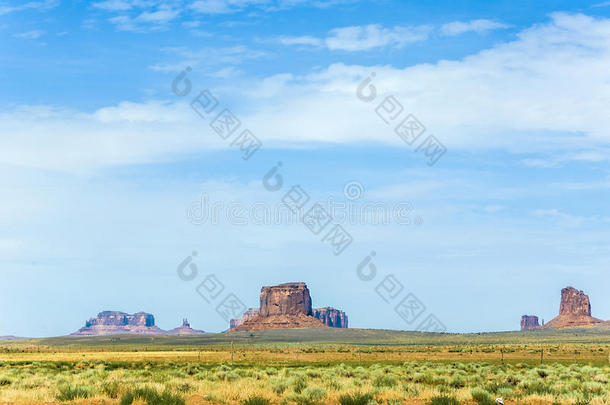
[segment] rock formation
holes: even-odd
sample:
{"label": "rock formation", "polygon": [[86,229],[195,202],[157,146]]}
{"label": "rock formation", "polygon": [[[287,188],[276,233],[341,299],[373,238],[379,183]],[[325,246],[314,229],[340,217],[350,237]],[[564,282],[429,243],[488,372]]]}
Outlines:
{"label": "rock formation", "polygon": [[312,316],[312,305],[309,291],[305,283],[298,282],[296,283],[286,283],[275,286],[265,287],[261,289],[259,314],[264,317],[275,315],[292,315],[303,314],[308,316]]}
{"label": "rock formation", "polygon": [[540,328],[541,326],[539,323],[539,319],[537,316],[529,315],[523,315],[521,319],[521,331],[525,331],[534,330]]}
{"label": "rock formation", "polygon": [[317,308],[313,309],[313,316],[322,321],[326,325],[330,327],[343,328],[348,328],[348,320],[347,316],[344,312],[334,308],[330,307],[323,308]]}
{"label": "rock formation", "polygon": [[155,326],[154,315],[142,312],[131,315],[123,312],[113,311],[102,311],[95,318],[91,318],[86,322],[84,327],[70,335],[75,336],[106,335],[123,333],[146,334],[162,334],[166,332]]}
{"label": "rock formation", "polygon": [[561,301],[559,315],[555,318],[547,323],[543,328],[556,329],[589,326],[604,322],[591,316],[591,306],[589,297],[583,292],[571,287],[567,287],[561,290]]}
{"label": "rock formation", "polygon": [[275,286],[268,286],[262,287],[260,295],[260,307],[257,314],[254,309],[246,316],[232,321],[236,326],[231,328],[230,331],[258,330],[268,329],[291,328],[311,328],[326,327],[327,325],[319,319],[313,316],[312,303],[309,291],[306,284],[302,282],[295,282],[282,284]]}
{"label": "rock formation", "polygon": [[182,335],[201,334],[205,334],[205,332],[201,330],[196,330],[190,327],[189,321],[185,318],[184,317],[182,324],[182,326],[178,327],[177,327],[166,332],[167,334],[174,335]]}
{"label": "rock formation", "polygon": [[253,318],[259,314],[259,310],[256,308],[249,308],[240,318],[232,319],[230,321],[230,329],[236,328],[238,326],[244,323],[244,322]]}

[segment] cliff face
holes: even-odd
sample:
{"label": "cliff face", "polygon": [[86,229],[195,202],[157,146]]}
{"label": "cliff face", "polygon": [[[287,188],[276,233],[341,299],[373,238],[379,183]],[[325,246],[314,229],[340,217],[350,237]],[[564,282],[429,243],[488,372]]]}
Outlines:
{"label": "cliff face", "polygon": [[521,319],[521,331],[525,331],[534,330],[540,328],[539,320],[537,316],[527,315],[523,315]]}
{"label": "cliff face", "polygon": [[71,335],[75,336],[105,335],[126,333],[143,334],[162,334],[166,332],[155,326],[154,315],[142,312],[134,314],[129,314],[117,311],[102,311],[94,318],[90,318],[85,324],[85,326]]}
{"label": "cliff face", "polygon": [[260,308],[257,313],[253,311],[245,319],[241,318],[232,322],[230,331],[255,330],[286,328],[302,328],[327,327],[324,323],[312,315],[312,303],[309,291],[305,283],[299,282],[287,283],[274,286],[268,286],[262,287],[260,295]]}
{"label": "cliff face", "polygon": [[241,325],[242,324],[246,321],[251,319],[259,315],[259,309],[255,308],[250,308],[239,318],[230,320],[230,329],[236,328],[236,327]]}
{"label": "cliff face", "polygon": [[298,282],[296,283],[287,283],[274,286],[262,287],[260,297],[260,307],[259,314],[264,317],[275,315],[294,315],[303,314],[308,316],[312,316],[312,305],[309,291],[305,283]]}
{"label": "cliff face", "polygon": [[579,291],[571,286],[566,288],[562,289],[562,294],[560,306],[560,315],[587,316],[591,316],[591,306],[589,297],[582,291]]}
{"label": "cliff face", "polygon": [[313,309],[313,316],[322,321],[326,325],[330,327],[343,328],[348,328],[348,320],[347,316],[344,312],[334,308],[330,307],[323,308],[319,308]]}
{"label": "cliff face", "polygon": [[70,335],[73,336],[91,336],[102,335],[125,334],[143,334],[152,335],[175,334],[202,334],[206,332],[193,329],[185,318],[182,325],[167,332],[155,326],[155,320],[153,315],[145,312],[139,312],[135,314],[129,314],[117,311],[102,311],[95,318],[91,318],[85,322],[85,326]]}
{"label": "cliff face", "polygon": [[559,315],[544,326],[544,328],[556,329],[576,327],[589,326],[604,322],[591,316],[591,306],[589,297],[583,292],[571,287],[567,287],[562,289]]}
{"label": "cliff face", "polygon": [[116,311],[105,311],[98,313],[97,318],[91,318],[85,323],[85,327],[98,326],[135,326],[152,327],[155,323],[153,315],[148,313],[140,312],[132,315]]}

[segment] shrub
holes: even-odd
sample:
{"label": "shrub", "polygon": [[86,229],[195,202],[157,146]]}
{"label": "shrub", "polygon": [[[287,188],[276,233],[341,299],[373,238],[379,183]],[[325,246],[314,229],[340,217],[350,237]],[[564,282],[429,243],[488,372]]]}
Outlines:
{"label": "shrub", "polygon": [[395,386],[398,384],[398,380],[396,376],[392,374],[385,374],[375,378],[373,382],[373,386],[378,387],[386,387],[390,388]]}
{"label": "shrub", "polygon": [[176,391],[183,393],[187,393],[195,389],[195,387],[191,384],[187,382],[183,382],[185,383],[178,384],[176,387]]}
{"label": "shrub", "polygon": [[431,398],[431,400],[425,405],[460,405],[460,403],[455,397],[445,396],[438,396]]}
{"label": "shrub", "polygon": [[12,382],[12,380],[6,377],[2,377],[1,379],[0,377],[0,386],[7,386],[11,384]]}
{"label": "shrub", "polygon": [[120,401],[119,400],[119,405],[131,405],[133,402],[135,398],[133,393],[130,391],[128,391],[128,392],[122,395]]}
{"label": "shrub", "polygon": [[473,399],[477,404],[482,405],[494,405],[495,403],[491,395],[488,391],[478,388],[476,388],[471,391],[472,400]]}
{"label": "shrub", "polygon": [[499,388],[496,392],[498,396],[503,397],[510,397],[513,393],[513,389],[508,387],[502,387],[504,388]]}
{"label": "shrub", "polygon": [[303,393],[304,396],[313,401],[319,401],[324,398],[327,394],[327,393],[326,389],[319,387],[309,387],[304,390]]}
{"label": "shrub", "polygon": [[307,387],[307,383],[305,377],[299,375],[299,376],[294,377],[293,383],[292,386],[294,392],[298,394],[299,394]]}
{"label": "shrub", "polygon": [[449,386],[450,386],[453,388],[462,388],[466,386],[466,382],[464,378],[460,376],[454,376],[449,382]]}
{"label": "shrub", "polygon": [[134,389],[136,390],[126,392],[121,398],[118,405],[131,405],[135,399],[140,399],[144,401],[149,405],[185,405],[185,402],[183,398],[167,390],[163,391],[160,395],[154,388],[146,387]]}
{"label": "shrub", "polygon": [[340,396],[339,401],[340,405],[366,405],[373,401],[374,399],[373,395],[369,394],[370,393],[364,394],[355,393],[353,394],[345,394]]}
{"label": "shrub", "polygon": [[120,393],[121,389],[121,388],[120,384],[116,381],[113,381],[109,382],[105,382],[102,386],[102,392],[107,396],[114,399],[118,397]]}
{"label": "shrub", "polygon": [[70,401],[79,398],[88,398],[92,393],[92,388],[87,386],[73,386],[67,385],[58,387],[59,393],[56,397],[59,401]]}
{"label": "shrub", "polygon": [[288,382],[279,378],[270,381],[271,390],[275,393],[279,395],[283,394],[286,389],[288,388]]}
{"label": "shrub", "polygon": [[267,399],[259,396],[253,396],[244,401],[243,402],[244,405],[270,405],[271,402]]}

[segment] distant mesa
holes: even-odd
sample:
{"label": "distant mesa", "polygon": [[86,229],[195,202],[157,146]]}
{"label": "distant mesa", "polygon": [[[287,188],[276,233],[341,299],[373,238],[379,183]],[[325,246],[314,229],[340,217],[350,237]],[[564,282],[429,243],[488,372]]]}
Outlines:
{"label": "distant mesa", "polygon": [[104,311],[97,314],[97,317],[89,319],[81,329],[71,334],[73,336],[83,336],[108,335],[125,333],[144,334],[162,334],[165,332],[156,326],[153,314],[141,312],[131,315],[123,312],[115,311]]}
{"label": "distant mesa", "polygon": [[313,316],[322,321],[326,325],[330,327],[341,328],[348,328],[348,318],[345,312],[331,307],[326,307],[322,308],[317,308],[313,309]]}
{"label": "distant mesa", "polygon": [[601,320],[591,316],[591,306],[589,296],[573,287],[567,287],[561,290],[561,299],[559,315],[547,323],[542,325],[538,325],[538,319],[536,316],[524,315],[521,320],[521,330],[548,329],[560,329],[590,326],[605,323]]}
{"label": "distant mesa", "polygon": [[99,313],[95,318],[91,318],[85,322],[85,326],[69,336],[95,336],[121,334],[138,334],[153,335],[176,334],[197,334],[205,332],[192,329],[185,318],[182,326],[168,331],[163,330],[155,326],[155,319],[153,315],[145,312],[140,312],[133,314],[129,314],[117,311],[104,311]]}
{"label": "distant mesa", "polygon": [[257,308],[249,308],[240,318],[232,319],[230,321],[230,325],[229,329],[233,329],[239,326],[245,322],[246,321],[252,319],[257,316],[259,315],[259,309]]}
{"label": "distant mesa", "polygon": [[344,312],[330,307],[326,308],[312,309],[312,300],[306,284],[302,282],[295,282],[271,286],[265,286],[261,288],[259,309],[250,309],[240,318],[230,320],[230,331],[242,331],[289,328],[312,328],[335,327],[347,327],[347,316]]}
{"label": "distant mesa", "polygon": [[529,315],[523,315],[521,319],[521,331],[527,331],[532,330],[539,329],[541,326],[539,322],[539,318],[537,316]]}
{"label": "distant mesa", "polygon": [[205,334],[205,332],[201,330],[197,330],[190,327],[188,320],[185,317],[181,326],[167,331],[167,334],[174,335],[184,335],[201,334]]}

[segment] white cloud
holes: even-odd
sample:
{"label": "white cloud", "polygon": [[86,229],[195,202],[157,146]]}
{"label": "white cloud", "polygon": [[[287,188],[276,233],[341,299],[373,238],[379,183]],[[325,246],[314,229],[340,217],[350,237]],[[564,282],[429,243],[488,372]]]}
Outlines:
{"label": "white cloud", "polygon": [[223,14],[236,12],[241,10],[251,4],[259,4],[264,2],[253,0],[255,1],[241,0],[199,0],[194,2],[190,7],[196,12],[206,14]]}
{"label": "white cloud", "polygon": [[602,225],[610,222],[610,217],[600,216],[579,216],[566,213],[554,208],[552,209],[538,209],[531,212],[536,216],[545,217],[551,220],[557,224],[563,226],[575,227],[590,224],[597,224]]}
{"label": "white cloud", "polygon": [[[246,60],[257,59],[266,56],[264,52],[251,49],[245,46],[239,45],[220,48],[205,48],[197,50],[193,50],[186,48],[166,48],[162,50],[172,55],[172,62],[164,63],[157,63],[149,68],[155,71],[172,72],[177,72],[181,71],[187,66],[203,68],[208,68],[213,65],[217,71],[217,65],[236,65],[240,64]],[[175,61],[176,58],[182,58],[180,62]]]}
{"label": "white cloud", "polygon": [[440,27],[441,34],[448,36],[454,36],[469,32],[475,32],[478,34],[484,34],[492,30],[509,28],[509,25],[485,19],[478,19],[465,22],[457,21],[445,24]]}
{"label": "white cloud", "polygon": [[46,0],[42,1],[38,1],[26,2],[18,5],[14,5],[0,4],[0,16],[8,14],[19,11],[27,10],[46,11],[56,7],[60,4],[60,0]]}
{"label": "white cloud", "polygon": [[131,9],[133,6],[132,2],[121,0],[106,0],[108,1],[95,2],[91,5],[95,8],[110,11],[125,11]]}
{"label": "white cloud", "polygon": [[24,32],[13,34],[13,37],[18,38],[32,40],[38,39],[39,38],[45,34],[45,31],[39,30],[32,30]]}
{"label": "white cloud", "polygon": [[161,6],[154,11],[144,11],[142,12],[134,18],[126,15],[122,15],[110,18],[109,21],[117,26],[118,29],[122,31],[145,32],[163,29],[166,28],[167,24],[178,17],[181,12],[176,9],[174,9],[169,6]]}
{"label": "white cloud", "polygon": [[[395,145],[412,154],[413,148],[404,144],[393,131],[395,124],[387,125],[375,114],[375,107],[390,93],[403,104],[404,113],[414,113],[427,128],[427,133],[436,135],[450,150],[477,150],[496,149],[526,154],[535,159],[537,154],[555,159],[599,162],[605,159],[610,141],[610,117],[607,113],[607,101],[610,96],[610,20],[577,15],[555,14],[550,22],[521,31],[515,41],[501,44],[459,60],[417,65],[400,69],[389,66],[351,66],[336,64],[310,75],[298,76],[287,74],[249,80],[243,77],[223,88],[223,98],[240,102],[228,105],[248,128],[264,142],[265,147],[299,147],[316,143],[340,143],[371,142]],[[186,104],[150,102],[146,103],[124,103],[99,110],[91,114],[45,107],[27,107],[0,114],[0,133],[7,134],[0,138],[0,162],[58,168],[90,168],[167,158],[189,150],[227,148],[229,143],[220,141],[209,128]],[[224,58],[225,67],[241,60],[251,51],[246,48],[238,47],[221,51],[209,49],[195,52],[184,49],[171,50],[178,56],[196,61],[218,54]],[[358,84],[373,71],[377,73],[373,82],[378,92],[377,101],[367,104],[357,99],[355,94]]]}
{"label": "white cloud", "polygon": [[320,46],[324,43],[321,39],[310,36],[299,36],[297,37],[282,37],[278,38],[278,42],[284,45],[303,45],[316,46]]}
{"label": "white cloud", "polygon": [[299,6],[306,6],[320,8],[326,8],[341,4],[351,3],[357,0],[320,0],[316,1],[304,0],[197,0],[190,5],[190,8],[199,13],[206,14],[224,14],[240,12],[250,7],[259,7],[266,11],[274,11],[283,10]]}
{"label": "white cloud", "polygon": [[215,72],[208,74],[208,76],[216,78],[227,79],[231,78],[236,77],[242,74],[242,71],[239,70],[234,68],[233,66],[229,66],[221,69]]}
{"label": "white cloud", "polygon": [[411,43],[427,39],[431,28],[427,26],[411,27],[395,27],[390,29],[381,27],[380,25],[373,24],[365,26],[355,26],[333,29],[330,36],[325,39],[326,46],[331,50],[359,51],[382,47],[390,46],[399,48]]}
{"label": "white cloud", "polygon": [[297,36],[295,37],[285,36],[277,38],[277,42],[283,45],[304,45],[318,47],[325,47],[331,50],[354,51],[365,51],[378,48],[389,47],[401,48],[410,43],[422,41],[426,40],[433,29],[429,26],[403,27],[398,26],[391,28],[385,28],[376,24],[371,24],[364,26],[352,26],[337,28],[330,31],[328,36],[324,38],[318,38],[311,36]]}
{"label": "white cloud", "polygon": [[605,1],[603,2],[597,3],[592,5],[591,7],[595,8],[600,7],[605,7],[610,6],[610,1]]}
{"label": "white cloud", "polygon": [[[519,32],[517,40],[500,44],[458,61],[441,61],[435,64],[424,64],[399,69],[388,66],[373,67],[336,65],[302,80],[300,87],[292,85],[283,90],[287,100],[271,106],[259,105],[256,118],[269,136],[278,132],[263,123],[279,115],[289,128],[282,128],[285,132],[308,139],[339,141],[375,140],[400,143],[391,126],[385,125],[373,110],[384,95],[394,94],[408,112],[415,114],[426,127],[450,147],[469,148],[495,147],[517,152],[545,153],[568,149],[583,151],[603,146],[610,142],[610,117],[606,112],[610,89],[610,41],[610,20],[578,15],[554,14],[551,21]],[[377,75],[373,83],[381,96],[369,106],[360,102],[353,96],[358,82],[375,70]]]}

